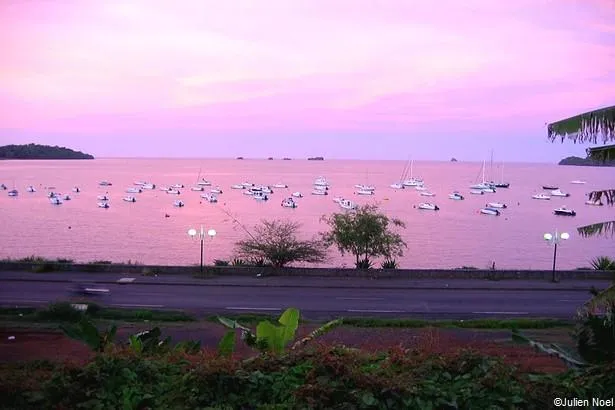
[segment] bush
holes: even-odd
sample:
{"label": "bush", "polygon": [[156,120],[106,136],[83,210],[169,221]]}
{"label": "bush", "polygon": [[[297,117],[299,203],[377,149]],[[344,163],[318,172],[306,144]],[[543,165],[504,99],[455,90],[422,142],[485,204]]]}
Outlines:
{"label": "bush", "polygon": [[246,262],[242,259],[238,258],[234,258],[231,262],[231,265],[234,266],[246,266]]}
{"label": "bush", "polygon": [[151,277],[158,276],[160,272],[161,271],[157,268],[154,268],[146,267],[142,269],[142,276]]}
{"label": "bush", "polygon": [[397,261],[394,259],[387,258],[381,265],[382,269],[397,269],[398,267]]}
{"label": "bush", "polygon": [[78,322],[80,320],[84,317],[84,312],[78,310],[73,307],[71,303],[65,302],[61,302],[57,303],[53,303],[48,306],[47,309],[37,312],[38,319],[46,321],[74,322]]}
{"label": "bush", "polygon": [[366,258],[359,260],[355,265],[356,269],[371,269],[372,267],[372,263],[370,259]]}
{"label": "bush", "polygon": [[591,263],[592,269],[596,270],[600,270],[615,271],[615,260],[610,259],[609,257],[601,256],[592,260]]}
{"label": "bush", "polygon": [[215,259],[214,262],[214,266],[229,266],[229,261],[225,260]]}

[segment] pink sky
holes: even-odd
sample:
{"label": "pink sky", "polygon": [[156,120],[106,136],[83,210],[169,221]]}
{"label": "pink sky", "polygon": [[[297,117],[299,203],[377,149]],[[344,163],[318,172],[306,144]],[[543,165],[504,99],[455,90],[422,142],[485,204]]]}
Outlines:
{"label": "pink sky", "polygon": [[0,45],[3,51],[0,67],[0,143],[38,143],[67,146],[101,156],[311,156],[406,159],[410,155],[419,159],[483,159],[492,147],[502,160],[553,161],[570,154],[582,154],[585,147],[546,143],[545,123],[615,102],[615,0],[449,0],[441,3],[421,0],[163,0],[1,0],[0,5]]}

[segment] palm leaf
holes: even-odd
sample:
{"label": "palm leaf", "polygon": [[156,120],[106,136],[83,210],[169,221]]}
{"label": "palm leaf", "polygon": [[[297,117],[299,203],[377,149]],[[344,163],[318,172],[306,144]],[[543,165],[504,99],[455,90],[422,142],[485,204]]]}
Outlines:
{"label": "palm leaf", "polygon": [[548,125],[548,138],[552,141],[560,137],[562,142],[567,138],[571,139],[574,143],[590,142],[596,144],[600,136],[603,144],[615,139],[615,106],[612,106],[588,112],[549,124]]}
{"label": "palm leaf", "polygon": [[600,292],[586,303],[586,306],[590,309],[598,309],[604,306],[611,304],[615,301],[615,284],[614,284]]}
{"label": "palm leaf", "polygon": [[608,190],[593,191],[589,193],[589,200],[592,201],[596,202],[600,202],[603,197],[606,199],[607,205],[611,205],[609,206],[615,205],[615,189],[606,189]]}
{"label": "palm leaf", "polygon": [[606,222],[597,223],[577,228],[577,232],[583,237],[602,236],[611,237],[615,236],[615,221],[608,221]]}

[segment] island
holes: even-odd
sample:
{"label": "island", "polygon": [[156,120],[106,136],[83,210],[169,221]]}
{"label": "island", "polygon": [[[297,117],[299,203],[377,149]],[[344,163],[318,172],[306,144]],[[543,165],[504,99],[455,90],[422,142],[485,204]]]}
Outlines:
{"label": "island", "polygon": [[243,156],[239,156],[235,158],[238,160],[242,160],[245,158]]}
{"label": "island", "polygon": [[309,157],[308,160],[311,161],[323,161],[324,159],[325,158],[320,156],[318,157]]}
{"label": "island", "polygon": [[606,162],[598,161],[587,158],[583,158],[575,156],[570,156],[561,160],[558,164],[559,165],[585,166],[615,166],[615,160],[607,161]]}
{"label": "island", "polygon": [[458,160],[457,159],[453,157],[454,158],[451,158],[450,162],[458,162]]}
{"label": "island", "polygon": [[27,159],[72,160],[95,159],[92,155],[70,149],[65,147],[41,145],[30,143],[32,144],[16,145],[10,145],[0,146],[0,159],[10,160],[11,159],[22,160]]}
{"label": "island", "polygon": [[268,157],[268,160],[274,160],[274,158],[272,157]]}
{"label": "island", "polygon": [[284,157],[283,160],[286,161],[287,161],[292,159],[288,157]]}

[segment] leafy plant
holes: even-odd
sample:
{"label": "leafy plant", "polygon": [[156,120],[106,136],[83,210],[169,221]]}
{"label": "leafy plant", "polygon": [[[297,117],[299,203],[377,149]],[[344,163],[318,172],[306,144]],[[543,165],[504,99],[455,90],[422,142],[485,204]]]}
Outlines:
{"label": "leafy plant", "polygon": [[238,258],[234,258],[231,262],[231,265],[234,266],[245,266],[246,264],[246,262],[242,259]]}
{"label": "leafy plant", "polygon": [[594,258],[591,262],[591,265],[592,269],[597,270],[615,270],[615,260],[613,260],[608,257],[604,256]]}
{"label": "leafy plant", "polygon": [[41,320],[48,321],[77,322],[81,320],[84,316],[84,312],[76,309],[71,303],[67,302],[50,303],[47,308],[38,312],[37,313],[37,318]]}
{"label": "leafy plant", "polygon": [[360,260],[355,264],[357,269],[371,269],[372,267],[372,263],[370,259],[366,258]]}
{"label": "leafy plant", "polygon": [[101,352],[114,343],[117,328],[114,324],[108,329],[101,333],[93,323],[86,318],[84,316],[76,325],[60,326],[60,329],[69,337],[73,339],[78,340],[86,344],[94,351]]}
{"label": "leafy plant", "polygon": [[381,265],[382,269],[397,269],[398,267],[397,261],[394,259],[389,258],[385,259]]}
{"label": "leafy plant", "polygon": [[215,259],[214,262],[214,266],[229,266],[229,261],[225,260]]}

